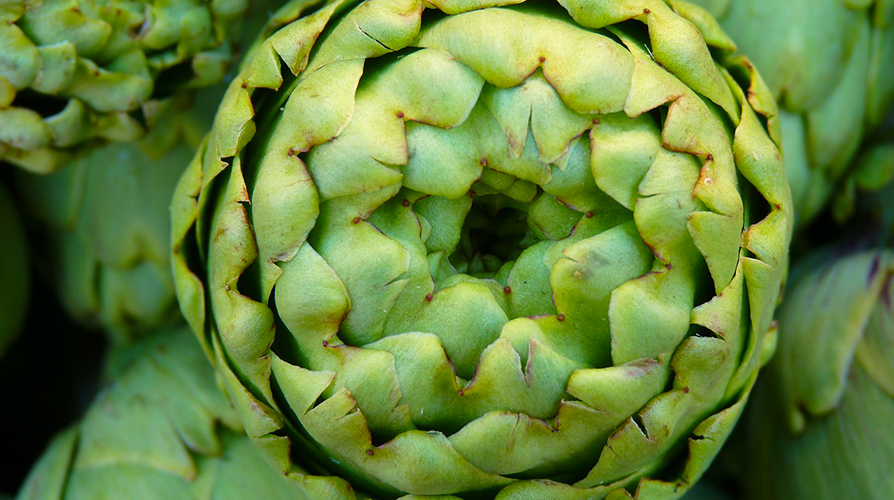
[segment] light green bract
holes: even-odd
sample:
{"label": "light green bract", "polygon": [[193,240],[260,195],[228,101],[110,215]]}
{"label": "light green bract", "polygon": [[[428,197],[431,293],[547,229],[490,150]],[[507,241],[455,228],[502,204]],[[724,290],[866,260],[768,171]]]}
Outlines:
{"label": "light green bract", "polygon": [[32,470],[19,492],[18,500],[242,500],[248,498],[262,498],[266,500],[309,500],[298,487],[272,469],[241,431],[238,419],[215,385],[213,371],[195,341],[186,329],[158,333],[120,356],[115,381],[103,390],[80,422],[56,436]]}
{"label": "light green bract", "polygon": [[825,208],[860,148],[862,140],[877,127],[894,101],[894,0],[692,0],[707,8],[719,19],[723,28],[736,43],[740,52],[747,55],[761,71],[772,93],[780,102],[779,118],[784,132],[783,152],[796,210],[798,227],[805,226]]}
{"label": "light green bract", "polygon": [[567,499],[680,497],[700,476],[732,429],[762,362],[773,349],[771,319],[785,270],[792,207],[777,144],[762,124],[775,121],[775,104],[746,60],[714,61],[709,47],[721,53],[733,46],[715,24],[705,17],[687,19],[663,1],[533,3],[373,1],[327,3],[280,29],[258,46],[224,97],[213,130],[178,186],[172,205],[175,282],[183,311],[214,361],[251,438],[280,469],[302,483],[311,498],[432,498]]}
{"label": "light green bract", "polygon": [[16,164],[28,170],[45,173],[61,169],[77,146],[96,141],[129,141],[139,138],[154,122],[156,104],[177,89],[206,86],[221,81],[233,58],[229,42],[248,6],[248,0],[174,0],[153,2],[129,0],[6,0],[0,4],[0,109],[0,160]]}

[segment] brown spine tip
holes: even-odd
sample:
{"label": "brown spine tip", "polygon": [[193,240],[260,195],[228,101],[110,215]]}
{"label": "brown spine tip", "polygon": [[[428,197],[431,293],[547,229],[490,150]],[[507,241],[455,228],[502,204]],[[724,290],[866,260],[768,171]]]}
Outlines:
{"label": "brown spine tip", "polygon": [[464,394],[464,393],[463,389],[458,389],[457,391],[457,395],[459,396],[463,396]]}
{"label": "brown spine tip", "polygon": [[400,119],[403,119],[405,116],[404,112],[400,111],[399,111],[396,113],[396,117]]}
{"label": "brown spine tip", "polygon": [[556,317],[559,322],[561,322],[565,320],[565,318],[564,314],[558,314],[557,317]]}
{"label": "brown spine tip", "polygon": [[471,198],[475,198],[477,195],[477,194],[474,190],[470,190],[469,193],[468,193]]}
{"label": "brown spine tip", "polygon": [[712,154],[710,153],[708,153],[706,157],[706,161],[709,162],[713,162],[714,160],[714,158]]}
{"label": "brown spine tip", "polygon": [[374,450],[370,449],[369,449],[365,451],[368,456],[373,456],[374,454]]}
{"label": "brown spine tip", "polygon": [[427,302],[431,302],[433,299],[433,294],[429,293],[428,293],[425,298],[425,299]]}
{"label": "brown spine tip", "polygon": [[508,285],[503,288],[504,292],[505,293],[509,294],[512,291],[510,286]]}
{"label": "brown spine tip", "polygon": [[297,151],[293,148],[290,148],[288,151],[288,155],[291,157],[293,157],[297,155]]}
{"label": "brown spine tip", "polygon": [[480,160],[480,164],[485,167],[487,167],[488,163],[488,161],[486,157],[482,157]]}
{"label": "brown spine tip", "polygon": [[594,215],[592,211],[588,211],[585,213],[585,217],[588,218],[593,218]]}
{"label": "brown spine tip", "polygon": [[325,348],[329,347],[329,345],[328,341],[324,340],[322,342],[322,346]]}
{"label": "brown spine tip", "polygon": [[539,58],[539,62],[542,63],[544,63],[546,59],[544,56],[540,56]]}
{"label": "brown spine tip", "polygon": [[357,216],[352,219],[353,224],[359,224],[361,221],[362,220],[361,217]]}
{"label": "brown spine tip", "polygon": [[241,84],[241,88],[243,89],[247,89],[248,87],[248,86],[247,82],[243,81]]}
{"label": "brown spine tip", "polygon": [[409,207],[410,205],[410,201],[407,199],[405,199],[402,201],[402,205],[405,207]]}
{"label": "brown spine tip", "polygon": [[593,125],[598,125],[600,122],[598,118],[593,118],[592,121]]}
{"label": "brown spine tip", "polygon": [[650,14],[651,12],[651,10],[647,8],[644,8],[643,10],[643,14]]}
{"label": "brown spine tip", "polygon": [[225,285],[225,290],[228,291],[232,290],[231,289],[230,285],[228,284]]}

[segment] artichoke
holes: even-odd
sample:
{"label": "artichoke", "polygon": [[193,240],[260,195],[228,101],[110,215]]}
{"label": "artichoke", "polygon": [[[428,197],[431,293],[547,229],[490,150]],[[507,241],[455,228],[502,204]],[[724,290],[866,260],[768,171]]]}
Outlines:
{"label": "artichoke", "polygon": [[779,101],[786,169],[791,186],[799,227],[806,225],[820,213],[829,201],[858,151],[863,137],[879,125],[894,100],[894,5],[891,0],[798,0],[778,1],[756,0],[694,0],[715,15],[737,45],[761,70],[772,93]]}
{"label": "artichoke", "polygon": [[656,0],[543,2],[372,0],[361,2],[337,0],[323,5],[290,4],[275,21],[284,25],[257,45],[222,100],[212,131],[181,179],[172,202],[173,271],[182,311],[212,359],[249,435],[272,463],[302,485],[310,498],[486,498],[513,499],[675,498],[683,495],[710,463],[740,414],[760,366],[773,349],[772,315],[786,268],[793,210],[778,147],[776,105],[746,58],[712,58],[734,47],[713,20],[684,2]]}
{"label": "artichoke", "polygon": [[277,500],[302,500],[306,498],[297,487],[269,466],[242,432],[234,413],[216,387],[212,370],[192,336],[184,328],[160,333],[118,355],[116,381],[102,391],[80,422],[57,435],[29,474],[18,495],[19,500],[131,499],[148,500],[220,500],[254,498]]}
{"label": "artichoke", "polygon": [[20,172],[17,186],[28,206],[28,211],[38,222],[42,230],[49,277],[56,287],[64,307],[75,320],[90,328],[103,328],[117,341],[129,341],[160,326],[181,322],[171,275],[167,240],[170,232],[169,201],[182,170],[189,162],[207,127],[186,103],[170,101],[160,124],[147,137],[135,143],[113,143],[84,152],[59,172],[47,176]]}
{"label": "artichoke", "polygon": [[894,235],[894,141],[867,150],[855,170],[853,184],[860,188],[854,201],[858,231],[835,245],[811,252],[793,267],[791,284],[779,313],[778,353],[760,383],[744,429],[744,455],[750,464],[748,476],[741,478],[748,498],[767,500],[796,498],[827,499],[852,498],[879,500],[894,498],[894,477],[890,472],[894,457],[894,438],[889,427],[894,416]]}
{"label": "artichoke", "polygon": [[61,168],[78,146],[93,141],[129,141],[143,136],[147,127],[154,127],[159,102],[178,89],[207,86],[221,80],[229,67],[232,51],[228,44],[248,5],[247,0],[176,0],[160,2],[129,0],[5,0],[0,7],[0,121],[0,159],[43,174]]}
{"label": "artichoke", "polygon": [[30,279],[29,252],[24,227],[18,213],[17,204],[4,185],[0,182],[0,257],[0,317],[0,359],[14,340],[22,327],[25,319],[30,293],[31,284]]}

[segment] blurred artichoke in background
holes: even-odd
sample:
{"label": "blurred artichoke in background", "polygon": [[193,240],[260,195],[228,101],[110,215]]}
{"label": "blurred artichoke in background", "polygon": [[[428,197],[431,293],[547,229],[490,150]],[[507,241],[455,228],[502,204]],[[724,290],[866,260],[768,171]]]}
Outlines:
{"label": "blurred artichoke in background", "polygon": [[102,328],[119,341],[131,340],[143,332],[150,332],[159,326],[181,321],[170,271],[169,248],[170,221],[169,202],[179,176],[192,157],[208,125],[182,99],[169,101],[161,123],[144,139],[135,143],[114,143],[85,152],[64,169],[50,176],[19,173],[16,186],[28,205],[28,213],[36,219],[42,230],[46,268],[51,282],[56,285],[63,304],[74,318],[91,328]]}
{"label": "blurred artichoke in background", "polygon": [[779,311],[778,352],[760,381],[743,432],[742,457],[749,465],[741,480],[748,498],[766,500],[800,498],[821,500],[847,498],[882,500],[894,498],[894,475],[890,474],[894,458],[894,434],[891,430],[894,414],[894,210],[894,134],[890,142],[877,144],[863,153],[848,184],[854,189],[836,203],[840,214],[850,215],[848,230],[837,229],[835,245],[809,253],[793,267],[790,287]]}
{"label": "blurred artichoke in background", "polygon": [[185,329],[158,333],[113,358],[115,381],[102,391],[81,421],[57,436],[33,469],[19,493],[18,500],[101,500],[243,500],[249,498],[272,500],[308,500],[297,487],[269,466],[241,430],[234,412],[216,386],[212,370],[194,339]]}
{"label": "blurred artichoke in background", "polygon": [[819,267],[812,261],[810,272],[794,283],[781,312],[778,360],[757,394],[747,422],[747,453],[750,470],[744,482],[749,498],[770,500],[795,498],[824,499],[857,498],[871,500],[886,500],[894,497],[894,476],[890,473],[894,459],[894,437],[889,429],[894,417],[894,289],[894,251],[860,252],[849,256],[831,255]]}
{"label": "blurred artichoke in background", "polygon": [[894,94],[894,0],[691,0],[709,9],[734,41],[740,53],[747,55],[760,70],[775,98],[779,100],[786,170],[792,191],[798,227],[804,226],[823,210],[859,149],[864,136],[878,125],[890,107]]}
{"label": "blurred artichoke in background", "polygon": [[225,96],[212,131],[178,186],[172,205],[175,280],[183,312],[214,361],[249,435],[272,462],[304,486],[309,498],[483,498],[515,499],[678,498],[699,478],[730,432],[774,343],[771,319],[786,268],[793,213],[777,142],[775,104],[747,59],[712,59],[734,47],[714,21],[683,2],[656,0],[539,2],[371,0],[322,4],[257,45]]}
{"label": "blurred artichoke in background", "polygon": [[155,125],[159,103],[176,90],[211,85],[221,80],[230,66],[232,57],[230,42],[248,7],[248,0],[173,0],[154,2],[130,0],[5,0],[0,7],[0,121],[0,161],[8,161],[35,172],[46,173],[61,168],[80,145],[93,141],[133,141]]}
{"label": "blurred artichoke in background", "polygon": [[4,185],[0,182],[0,359],[18,334],[25,320],[31,288],[30,259],[25,231],[19,214],[18,205]]}

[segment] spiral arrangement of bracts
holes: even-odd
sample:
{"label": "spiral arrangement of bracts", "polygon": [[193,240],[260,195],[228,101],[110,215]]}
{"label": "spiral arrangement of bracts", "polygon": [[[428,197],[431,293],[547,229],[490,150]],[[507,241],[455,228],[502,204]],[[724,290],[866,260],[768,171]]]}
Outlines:
{"label": "spiral arrangement of bracts", "polygon": [[257,45],[225,97],[211,132],[182,179],[173,201],[174,272],[182,309],[216,366],[251,438],[284,473],[294,475],[312,498],[395,498],[402,495],[497,498],[614,498],[682,495],[710,463],[741,412],[759,367],[775,346],[771,321],[785,271],[793,208],[780,159],[776,105],[747,59],[727,56],[734,46],[705,12],[681,1],[541,2],[372,0],[342,1],[283,10],[282,28]]}

